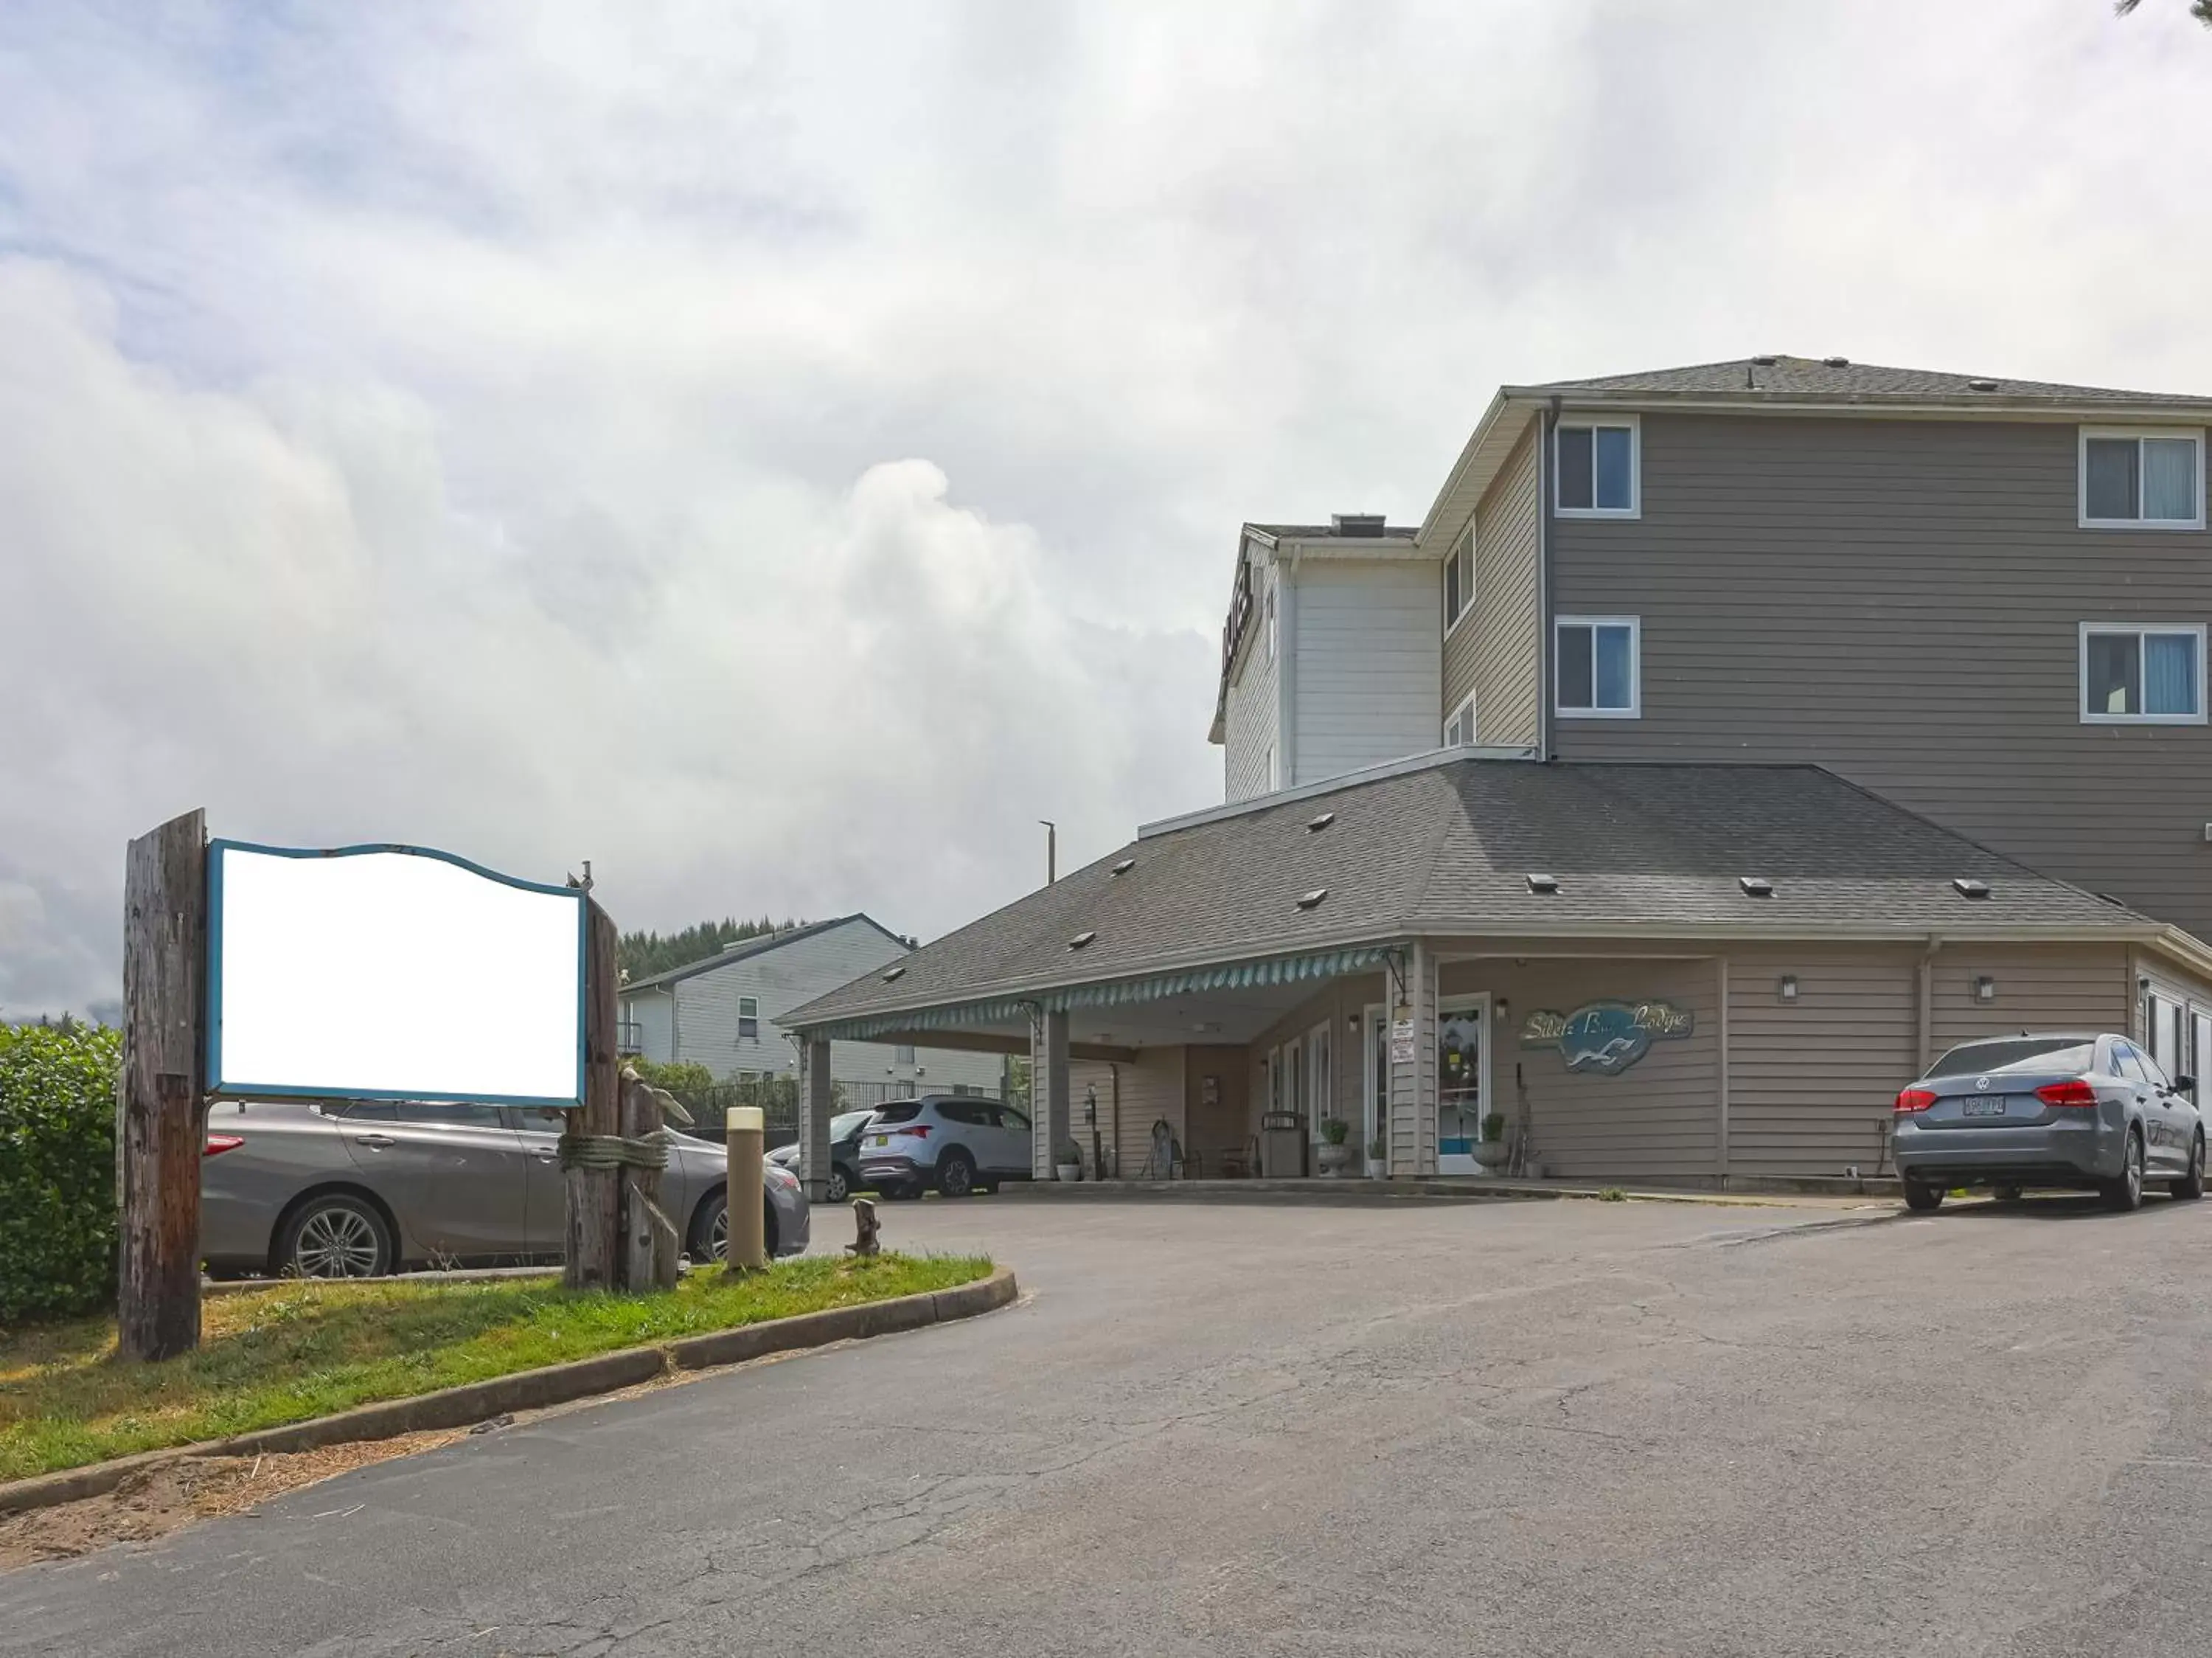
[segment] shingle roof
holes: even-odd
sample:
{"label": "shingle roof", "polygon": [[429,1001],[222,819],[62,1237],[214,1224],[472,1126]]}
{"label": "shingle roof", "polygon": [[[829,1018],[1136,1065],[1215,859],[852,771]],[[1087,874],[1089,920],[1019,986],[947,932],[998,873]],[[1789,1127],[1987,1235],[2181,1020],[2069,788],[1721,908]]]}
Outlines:
{"label": "shingle roof", "polygon": [[2064,404],[2164,405],[2192,405],[2212,401],[2206,397],[2130,391],[1778,355],[1542,384],[1517,390],[1540,393],[1594,392],[1693,396],[1764,393],[1780,399],[1888,399],[1960,403],[2041,399]]}
{"label": "shingle roof", "polygon": [[862,922],[902,945],[906,942],[864,913],[859,912],[758,936],[732,945],[717,954],[649,977],[624,982],[620,987],[621,995],[659,988],[768,953],[852,922]]}
{"label": "shingle roof", "polygon": [[[2027,936],[2156,929],[2148,917],[2027,869],[1814,766],[1592,764],[1457,758],[1152,834],[902,959],[896,981],[872,973],[787,1016],[792,1027],[1202,965],[1428,933],[1515,936],[1742,928],[1747,934],[2000,932]],[[1533,893],[1527,877],[1536,871],[1558,877],[1555,894]],[[1960,878],[1988,882],[1987,898],[1967,899],[1953,884]],[[1747,875],[1771,881],[1771,897],[1750,897],[1739,882]],[[1297,907],[1298,896],[1325,887],[1328,896],[1310,911]]]}
{"label": "shingle roof", "polygon": [[1413,538],[1418,533],[1418,527],[1385,524],[1377,531],[1347,531],[1334,524],[1284,524],[1249,522],[1243,527],[1249,531],[1255,531],[1274,539],[1336,539],[1367,540]]}

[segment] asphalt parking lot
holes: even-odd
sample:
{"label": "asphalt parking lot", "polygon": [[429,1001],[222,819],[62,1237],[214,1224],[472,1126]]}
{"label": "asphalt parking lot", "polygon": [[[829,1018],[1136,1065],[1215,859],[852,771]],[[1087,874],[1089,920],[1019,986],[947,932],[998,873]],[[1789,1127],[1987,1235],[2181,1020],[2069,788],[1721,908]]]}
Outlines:
{"label": "asphalt parking lot", "polygon": [[1584,1203],[1326,1206],[988,1199],[885,1206],[886,1240],[907,1248],[985,1248],[1019,1271],[1025,1301],[984,1319],[790,1359],[565,1415],[373,1468],[160,1543],[0,1578],[0,1651],[48,1654],[949,1653],[2201,1654],[2212,1609],[2212,1205],[2154,1201],[2134,1216],[2066,1199],[1892,1219],[1884,1211]]}

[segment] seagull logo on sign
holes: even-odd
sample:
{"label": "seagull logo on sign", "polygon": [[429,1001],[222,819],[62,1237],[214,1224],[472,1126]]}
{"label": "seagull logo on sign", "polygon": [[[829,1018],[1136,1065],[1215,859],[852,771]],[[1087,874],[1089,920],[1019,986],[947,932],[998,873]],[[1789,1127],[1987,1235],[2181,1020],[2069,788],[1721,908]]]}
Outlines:
{"label": "seagull logo on sign", "polygon": [[1977,1077],[1975,1087],[1978,1092],[1987,1092],[1991,1085],[1991,1078],[1986,1075]]}
{"label": "seagull logo on sign", "polygon": [[1561,1052],[1567,1070],[1617,1076],[1644,1058],[1655,1039],[1686,1038],[1695,1027],[1692,1012],[1657,999],[1638,1002],[1603,1001],[1589,1003],[1570,1014],[1542,1009],[1528,1015],[1520,1038],[1524,1046],[1556,1046]]}

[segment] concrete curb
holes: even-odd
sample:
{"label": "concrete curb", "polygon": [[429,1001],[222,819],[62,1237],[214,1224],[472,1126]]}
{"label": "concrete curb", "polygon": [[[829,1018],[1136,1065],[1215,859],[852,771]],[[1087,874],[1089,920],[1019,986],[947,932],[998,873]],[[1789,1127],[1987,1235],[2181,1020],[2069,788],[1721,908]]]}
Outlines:
{"label": "concrete curb", "polygon": [[1628,1201],[1737,1207],[1771,1206],[1794,1197],[1895,1198],[1895,1183],[1835,1182],[1836,1191],[1808,1181],[1764,1192],[1741,1187],[1723,1191],[1468,1178],[1370,1179],[1347,1177],[1342,1179],[1201,1179],[1007,1183],[995,1200],[1063,1202],[1212,1201],[1341,1205],[1382,1205],[1411,1202],[1475,1204],[1528,1200],[1601,1200],[1610,1192]]}
{"label": "concrete curb", "polygon": [[461,1427],[501,1415],[566,1403],[632,1387],[673,1370],[696,1370],[969,1317],[1012,1302],[1019,1294],[1013,1270],[1001,1265],[982,1278],[962,1286],[767,1321],[648,1347],[627,1349],[397,1400],[365,1405],[343,1412],[210,1442],[165,1448],[0,1484],[0,1516],[108,1493],[136,1473],[190,1458],[294,1452],[431,1429]]}

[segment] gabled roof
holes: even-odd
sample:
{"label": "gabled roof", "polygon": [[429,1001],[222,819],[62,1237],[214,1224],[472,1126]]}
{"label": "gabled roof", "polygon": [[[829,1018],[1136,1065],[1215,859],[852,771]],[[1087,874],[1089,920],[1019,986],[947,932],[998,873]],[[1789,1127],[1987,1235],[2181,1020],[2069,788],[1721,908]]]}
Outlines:
{"label": "gabled roof", "polygon": [[[895,979],[875,972],[784,1017],[786,1027],[805,1027],[1149,975],[1171,970],[1428,935],[1513,937],[2072,937],[2154,938],[2170,930],[2149,917],[2028,869],[1811,765],[1538,763],[1444,754],[1152,829],[1109,856],[902,958]],[[1770,897],[1747,893],[1745,877],[1771,882]],[[1555,876],[1557,891],[1534,891],[1530,875]],[[1955,882],[1985,882],[1987,896],[1968,897]],[[1326,889],[1310,909],[1299,899]]]}
{"label": "gabled roof", "polygon": [[735,943],[712,956],[643,978],[627,981],[619,986],[618,995],[659,989],[688,978],[759,957],[851,923],[860,922],[874,929],[904,948],[907,942],[863,912],[854,913],[757,936]]}
{"label": "gabled roof", "polygon": [[1243,531],[1271,544],[1286,540],[1335,540],[1363,542],[1412,539],[1417,533],[1417,527],[1384,524],[1369,530],[1347,529],[1340,524],[1267,524],[1248,521],[1243,527]]}
{"label": "gabled roof", "polygon": [[1818,359],[1777,355],[1507,388],[1510,393],[1563,394],[1582,392],[1685,396],[1762,394],[1779,399],[1890,399],[1919,403],[1999,403],[2037,399],[2074,405],[2107,403],[2130,405],[2203,406],[2208,398],[2009,379],[1999,376],[1856,363],[1840,357]]}

